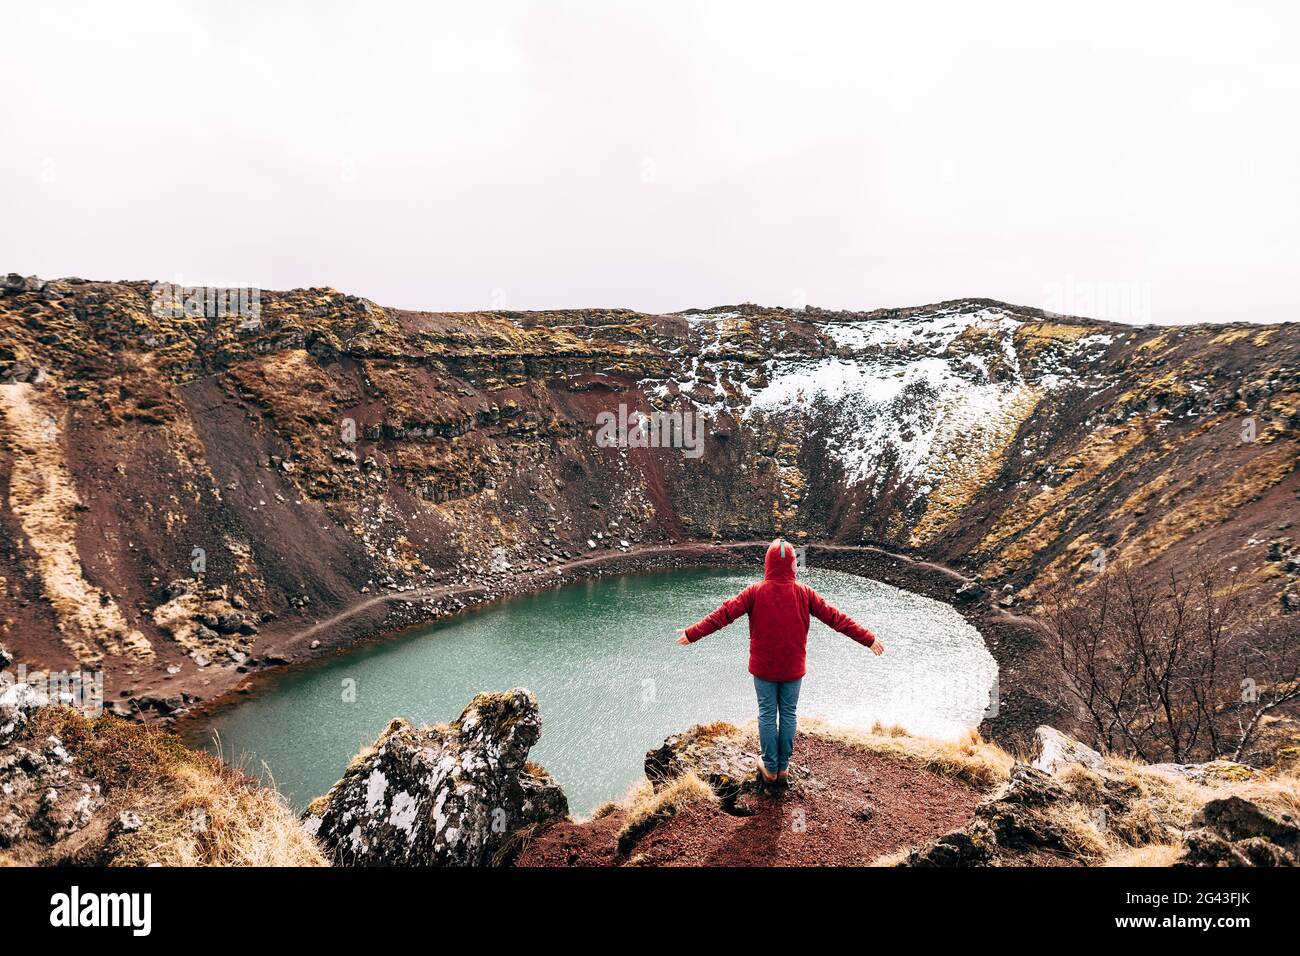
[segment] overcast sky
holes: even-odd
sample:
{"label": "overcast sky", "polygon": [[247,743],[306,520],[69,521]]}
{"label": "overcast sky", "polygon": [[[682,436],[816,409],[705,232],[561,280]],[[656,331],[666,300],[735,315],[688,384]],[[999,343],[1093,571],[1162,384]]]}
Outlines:
{"label": "overcast sky", "polygon": [[651,3],[61,3],[8,4],[4,21],[0,272],[284,288],[325,284],[397,307],[440,309],[624,306],[656,312],[739,302],[866,309],[976,295],[1142,322],[1300,319],[1300,57],[1300,5],[1289,3],[909,3],[867,4]]}

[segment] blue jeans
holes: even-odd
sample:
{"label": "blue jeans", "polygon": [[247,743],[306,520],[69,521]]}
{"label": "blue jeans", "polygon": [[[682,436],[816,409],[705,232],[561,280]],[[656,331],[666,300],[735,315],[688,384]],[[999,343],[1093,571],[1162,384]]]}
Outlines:
{"label": "blue jeans", "polygon": [[796,712],[802,679],[783,682],[771,682],[755,676],[753,679],[757,696],[759,714],[758,719],[760,746],[763,763],[769,773],[778,773],[787,769],[793,746],[797,723]]}

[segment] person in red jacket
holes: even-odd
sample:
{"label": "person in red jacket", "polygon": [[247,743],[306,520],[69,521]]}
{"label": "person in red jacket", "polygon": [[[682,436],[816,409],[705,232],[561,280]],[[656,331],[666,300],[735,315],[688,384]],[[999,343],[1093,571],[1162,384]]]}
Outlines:
{"label": "person in red jacket", "polygon": [[694,625],[678,629],[678,644],[688,645],[748,614],[750,639],[749,671],[753,677],[758,701],[761,759],[758,771],[763,782],[785,784],[797,725],[796,710],[802,679],[806,670],[806,646],[811,615],[816,617],[826,625],[871,649],[878,657],[884,650],[882,642],[864,627],[823,599],[814,589],[796,581],[794,547],[778,537],[766,551],[764,581],[750,585]]}

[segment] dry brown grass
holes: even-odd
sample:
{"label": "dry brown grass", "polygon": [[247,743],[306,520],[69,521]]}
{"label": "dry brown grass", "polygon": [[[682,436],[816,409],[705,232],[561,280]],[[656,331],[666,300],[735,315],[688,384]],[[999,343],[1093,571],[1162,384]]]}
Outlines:
{"label": "dry brown grass", "polygon": [[1141,416],[1136,416],[1122,426],[1102,426],[1084,436],[1076,450],[1061,462],[1060,468],[1069,473],[1069,477],[1049,490],[1041,490],[1027,501],[1003,514],[977,547],[979,553],[995,554],[1003,565],[1014,567],[1026,562],[1067,532],[1072,500],[1077,501],[1084,485],[1094,484],[1093,496],[1106,494],[1119,477],[1118,473],[1106,473],[1142,445],[1154,427]]}
{"label": "dry brown grass", "polygon": [[134,832],[109,834],[99,857],[109,865],[224,866],[322,866],[328,863],[278,791],[262,786],[209,754],[188,750],[177,737],[109,716],[91,720],[67,708],[45,708],[33,719],[33,736],[58,735],[74,758],[74,766],[100,784],[107,802],[98,815],[107,822],[126,809],[138,813],[144,824]]}
{"label": "dry brown grass", "polygon": [[1263,496],[1268,490],[1285,480],[1295,467],[1295,446],[1283,444],[1264,451],[1267,443],[1275,440],[1281,426],[1274,422],[1269,423],[1256,440],[1260,450],[1237,465],[1226,463],[1218,467],[1233,469],[1222,480],[1211,483],[1176,483],[1163,496],[1159,517],[1144,528],[1141,533],[1125,542],[1116,555],[1117,559],[1133,558],[1165,550],[1202,530],[1225,522],[1234,511]]}
{"label": "dry brown grass", "polygon": [[546,828],[547,824],[542,822],[534,822],[509,834],[507,838],[492,855],[491,862],[492,867],[507,866],[523,853],[537,836]]}
{"label": "dry brown grass", "polygon": [[942,447],[959,438],[962,446],[978,453],[937,461],[932,468],[932,489],[927,498],[926,510],[910,532],[909,543],[915,547],[922,547],[942,534],[1001,470],[1016,435],[1023,424],[1034,412],[1043,396],[1041,388],[1020,385],[1007,403],[977,425],[950,423],[943,427],[949,434],[941,434],[936,440]]}
{"label": "dry brown grass", "polygon": [[869,732],[835,727],[814,718],[800,721],[800,731],[831,740],[862,750],[887,756],[969,784],[985,792],[1007,782],[1015,758],[998,745],[984,741],[975,730],[955,741],[946,741],[912,735],[901,727],[876,724]]}
{"label": "dry brown grass", "polygon": [[717,798],[710,786],[693,773],[688,773],[672,780],[656,791],[649,781],[643,779],[632,786],[619,806],[626,814],[626,819],[618,835],[620,850],[624,853],[642,836],[689,805],[702,802],[717,803]]}
{"label": "dry brown grass", "polygon": [[871,861],[868,866],[874,868],[894,868],[904,864],[914,848],[910,847],[903,847],[899,849],[879,856]]}
{"label": "dry brown grass", "polygon": [[152,813],[144,828],[136,833],[113,862],[119,865],[160,864],[169,866],[326,866],[324,857],[277,791],[248,785],[227,768],[220,772],[195,764],[176,766],[171,777],[177,785],[173,801]]}
{"label": "dry brown grass", "polygon": [[697,725],[693,728],[696,740],[702,743],[716,740],[743,736],[742,730],[734,724],[724,721],[716,721],[711,723]]}
{"label": "dry brown grass", "polygon": [[[1234,795],[1253,802],[1274,814],[1300,814],[1300,777],[1291,771],[1274,772],[1251,779],[1241,779],[1239,775],[1224,774],[1201,783],[1124,759],[1107,758],[1104,768],[1098,772],[1075,765],[1064,770],[1056,778],[1079,802],[1063,805],[1063,812],[1072,813],[1071,807],[1095,807],[1103,805],[1103,795],[1107,789],[1125,792],[1124,811],[1108,813],[1104,828],[1091,827],[1099,842],[1095,854],[1102,865],[1166,865],[1181,852],[1178,836],[1191,825],[1196,812],[1208,801]],[[1073,818],[1060,821],[1070,825],[1079,821]]]}
{"label": "dry brown grass", "polygon": [[1156,843],[1142,846],[1121,848],[1110,853],[1104,860],[1102,865],[1110,867],[1170,867],[1182,856],[1183,849],[1181,845],[1170,843]]}
{"label": "dry brown grass", "polygon": [[1112,847],[1106,832],[1094,815],[1095,808],[1080,803],[1066,803],[1050,806],[1046,815],[1056,828],[1057,834],[1063,841],[1069,855],[1089,864],[1095,864],[1104,860]]}

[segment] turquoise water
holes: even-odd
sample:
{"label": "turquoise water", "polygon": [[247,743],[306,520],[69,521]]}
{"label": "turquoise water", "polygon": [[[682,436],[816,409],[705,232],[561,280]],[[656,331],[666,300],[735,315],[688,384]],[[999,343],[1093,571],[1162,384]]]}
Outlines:
{"label": "turquoise water", "polygon": [[[215,715],[209,729],[218,735],[222,756],[268,778],[300,809],[338,780],[351,757],[397,715],[418,724],[453,720],[476,693],[524,686],[538,695],[543,736],[531,755],[563,784],[575,814],[587,814],[603,800],[617,798],[641,775],[645,751],[695,723],[725,719],[742,724],[755,718],[753,683],[747,672],[747,624],[742,620],[686,648],[675,644],[675,628],[693,623],[757,577],[734,571],[698,570],[601,578],[520,597],[434,625],[416,634],[366,647],[285,674],[245,701]],[[852,575],[813,569],[801,578],[880,636],[888,649],[881,658],[814,620],[799,714],[866,728],[875,720],[904,725],[916,733],[953,737],[978,724],[988,701],[996,667],[978,632],[946,604]]]}

